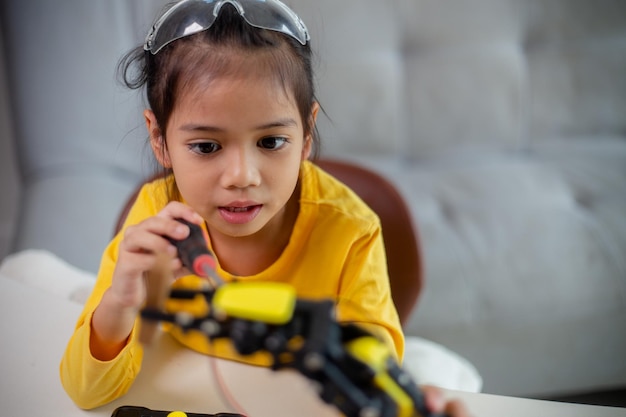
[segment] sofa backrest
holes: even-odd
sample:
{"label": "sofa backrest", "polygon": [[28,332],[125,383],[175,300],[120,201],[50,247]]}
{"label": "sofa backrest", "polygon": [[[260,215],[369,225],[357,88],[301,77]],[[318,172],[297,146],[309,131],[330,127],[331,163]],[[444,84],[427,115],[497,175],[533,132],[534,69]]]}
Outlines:
{"label": "sofa backrest", "polygon": [[12,118],[12,113],[10,107],[10,98],[8,92],[8,83],[6,75],[6,65],[2,38],[2,26],[0,21],[0,260],[11,251],[13,237],[15,233],[16,225],[15,219],[18,212],[20,194],[19,193],[19,178],[16,158]]}
{"label": "sofa backrest", "polygon": [[564,137],[583,138],[589,135],[624,136],[626,127],[626,2],[615,0],[523,0],[442,1],[438,0],[389,0],[384,2],[368,0],[316,0],[290,0],[290,4],[300,13],[312,32],[314,45],[321,55],[318,71],[320,99],[333,122],[321,120],[327,152],[332,153],[372,153],[402,155],[417,159],[434,153],[463,152],[474,149],[526,150],[538,141]]}
{"label": "sofa backrest", "polygon": [[116,63],[123,53],[134,45],[143,30],[135,26],[147,27],[151,16],[140,22],[139,2],[132,3],[121,0],[102,2],[27,0],[3,2],[2,14],[5,19],[8,55],[16,134],[21,172],[26,181],[68,173],[105,174],[117,170],[119,175],[124,175],[125,171],[138,172],[141,168],[137,163],[145,133],[138,105],[140,99],[122,89],[115,79]]}

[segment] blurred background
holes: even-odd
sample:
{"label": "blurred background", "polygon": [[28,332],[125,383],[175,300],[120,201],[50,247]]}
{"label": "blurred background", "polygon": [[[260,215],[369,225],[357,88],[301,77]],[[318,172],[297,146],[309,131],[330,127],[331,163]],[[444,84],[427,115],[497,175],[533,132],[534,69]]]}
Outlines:
{"label": "blurred background", "polygon": [[[474,364],[483,377],[485,393],[626,405],[626,128],[626,2],[619,0],[390,0],[292,1],[287,1],[309,26],[316,57],[318,96],[328,116],[320,119],[324,156],[353,161],[381,173],[396,185],[410,208],[424,258],[425,285],[405,332],[445,345]],[[153,19],[165,2],[152,0],[111,0],[95,2],[76,0],[1,0],[0,17],[0,257],[30,249],[43,249],[86,271],[95,273],[120,211],[131,192],[153,169],[141,112],[145,104],[141,93],[125,91],[116,80],[116,65],[123,53],[142,42]]]}

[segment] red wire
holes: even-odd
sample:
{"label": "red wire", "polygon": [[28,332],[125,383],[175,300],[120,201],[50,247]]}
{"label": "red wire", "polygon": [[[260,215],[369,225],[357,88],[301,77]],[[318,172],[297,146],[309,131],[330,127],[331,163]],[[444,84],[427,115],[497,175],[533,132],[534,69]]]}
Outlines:
{"label": "red wire", "polygon": [[237,413],[245,417],[249,415],[246,411],[244,407],[238,402],[232,393],[228,388],[224,380],[222,375],[217,366],[217,361],[216,357],[211,353],[209,357],[209,362],[212,374],[218,387],[223,401],[229,406]]}

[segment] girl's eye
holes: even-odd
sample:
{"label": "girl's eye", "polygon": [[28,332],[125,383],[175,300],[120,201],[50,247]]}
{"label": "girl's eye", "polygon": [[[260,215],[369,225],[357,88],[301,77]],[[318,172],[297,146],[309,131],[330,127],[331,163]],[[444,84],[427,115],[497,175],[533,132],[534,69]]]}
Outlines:
{"label": "girl's eye", "polygon": [[269,137],[261,139],[258,143],[258,146],[264,149],[271,150],[277,150],[283,147],[287,143],[287,139],[282,137]]}
{"label": "girl's eye", "polygon": [[198,154],[209,154],[213,153],[217,151],[221,148],[217,143],[211,142],[203,142],[201,143],[194,143],[189,145],[190,150]]}

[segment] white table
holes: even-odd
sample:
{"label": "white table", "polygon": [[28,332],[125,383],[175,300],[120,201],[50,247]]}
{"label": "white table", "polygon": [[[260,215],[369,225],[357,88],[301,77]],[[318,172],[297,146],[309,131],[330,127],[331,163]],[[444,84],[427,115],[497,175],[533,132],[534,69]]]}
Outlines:
{"label": "white table", "polygon": [[[67,397],[60,384],[58,366],[66,344],[72,333],[75,322],[82,308],[79,304],[0,275],[0,326],[2,358],[0,362],[0,416],[110,416],[113,410],[120,405],[137,405],[160,409],[212,413],[232,411],[220,394],[211,365],[212,360],[230,392],[251,417],[312,416],[327,417],[340,415],[334,409],[319,400],[307,380],[292,372],[279,372],[209,358],[181,347],[167,336],[163,336],[146,352],[142,371],[127,395],[107,405],[91,411],[80,410]],[[463,398],[473,415],[487,417],[542,417],[603,417],[626,416],[626,409],[620,408],[578,405],[491,395],[446,391],[447,396]]]}

